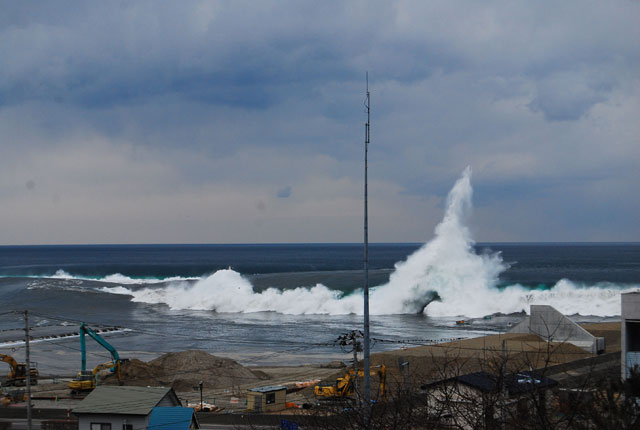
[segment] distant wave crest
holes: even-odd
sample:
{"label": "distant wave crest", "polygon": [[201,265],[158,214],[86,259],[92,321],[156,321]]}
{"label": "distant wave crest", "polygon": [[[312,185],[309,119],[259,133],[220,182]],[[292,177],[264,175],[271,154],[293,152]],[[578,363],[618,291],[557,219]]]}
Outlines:
{"label": "distant wave crest", "polygon": [[75,279],[82,280],[89,280],[110,283],[131,285],[136,284],[156,284],[170,282],[195,281],[202,279],[199,277],[178,277],[156,278],[134,278],[118,273],[113,274],[100,278],[93,278],[73,275],[68,273],[63,270],[58,270],[49,278],[56,279],[71,280]]}

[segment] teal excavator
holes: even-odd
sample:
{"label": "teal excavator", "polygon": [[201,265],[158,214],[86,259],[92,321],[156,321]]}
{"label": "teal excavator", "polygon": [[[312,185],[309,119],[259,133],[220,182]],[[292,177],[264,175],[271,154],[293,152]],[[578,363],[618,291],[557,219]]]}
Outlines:
{"label": "teal excavator", "polygon": [[[82,361],[82,366],[81,371],[77,374],[77,378],[70,381],[69,386],[73,394],[81,394],[93,390],[96,386],[96,382],[98,374],[101,370],[110,369],[111,372],[116,374],[119,383],[121,383],[121,364],[128,360],[120,358],[117,350],[104,339],[95,331],[83,323],[81,323],[79,332],[80,338]],[[97,366],[92,370],[86,370],[86,350],[85,335],[88,335],[108,351],[111,355],[112,360]]]}

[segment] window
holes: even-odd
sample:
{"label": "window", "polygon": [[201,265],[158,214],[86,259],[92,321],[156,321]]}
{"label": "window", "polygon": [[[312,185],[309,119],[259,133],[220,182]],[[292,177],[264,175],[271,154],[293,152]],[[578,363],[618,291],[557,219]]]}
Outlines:
{"label": "window", "polygon": [[93,430],[111,430],[111,424],[109,423],[91,423],[90,425],[90,429]]}
{"label": "window", "polygon": [[626,320],[626,331],[627,347],[627,351],[640,351],[640,322],[636,321],[630,321]]}
{"label": "window", "polygon": [[266,404],[273,404],[276,402],[276,398],[275,393],[267,393],[266,396]]}
{"label": "window", "polygon": [[123,424],[123,430],[133,430],[133,425],[131,424]]}

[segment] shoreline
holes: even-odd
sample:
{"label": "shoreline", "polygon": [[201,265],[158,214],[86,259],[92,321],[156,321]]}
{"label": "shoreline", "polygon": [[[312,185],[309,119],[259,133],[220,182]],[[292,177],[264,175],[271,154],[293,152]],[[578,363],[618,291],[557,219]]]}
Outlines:
{"label": "shoreline", "polygon": [[[498,333],[434,345],[401,348],[372,354],[372,366],[383,364],[388,368],[387,381],[392,384],[402,382],[404,377],[398,366],[400,360],[410,363],[411,379],[416,383],[423,383],[441,378],[448,372],[470,372],[487,366],[500,356],[501,347],[503,340],[511,357],[527,357],[533,362],[539,362],[550,344],[553,348],[552,359],[547,361],[547,366],[559,366],[599,357],[581,350],[573,345],[548,343],[536,336],[511,333]],[[327,362],[323,364],[274,365],[260,366],[240,366],[250,371],[256,376],[225,387],[208,388],[205,384],[203,391],[203,397],[207,403],[215,404],[224,411],[244,411],[244,398],[247,388],[266,385],[283,385],[293,389],[296,383],[321,380],[330,381],[345,373],[346,368],[340,368],[335,362],[329,367]],[[69,399],[68,378],[42,379],[32,389],[35,406],[39,408],[55,408],[72,409],[79,401],[75,399]],[[584,323],[583,327],[594,335],[606,337],[606,355],[614,356],[620,352],[620,323],[616,322]],[[312,386],[291,392],[290,400],[301,404],[316,402]],[[200,393],[192,390],[180,390],[177,395],[187,404],[199,403]],[[447,361],[455,366],[447,370],[442,367]],[[21,407],[19,403],[11,407]]]}

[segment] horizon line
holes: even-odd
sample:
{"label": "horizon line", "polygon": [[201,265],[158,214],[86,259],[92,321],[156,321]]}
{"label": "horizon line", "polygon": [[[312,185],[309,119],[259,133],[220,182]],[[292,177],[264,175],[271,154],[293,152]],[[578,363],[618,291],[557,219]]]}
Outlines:
{"label": "horizon line", "polygon": [[[197,246],[282,246],[305,245],[319,245],[350,246],[354,245],[363,246],[363,242],[241,242],[215,243],[211,242],[201,243],[194,242],[172,243],[157,242],[159,243],[67,243],[35,244],[0,244],[0,248],[5,247],[59,247],[66,246],[70,247],[75,246],[83,247],[94,246]],[[640,245],[640,241],[479,241],[471,243],[476,246],[487,245],[596,245]],[[423,245],[429,242],[370,242],[369,245]]]}

